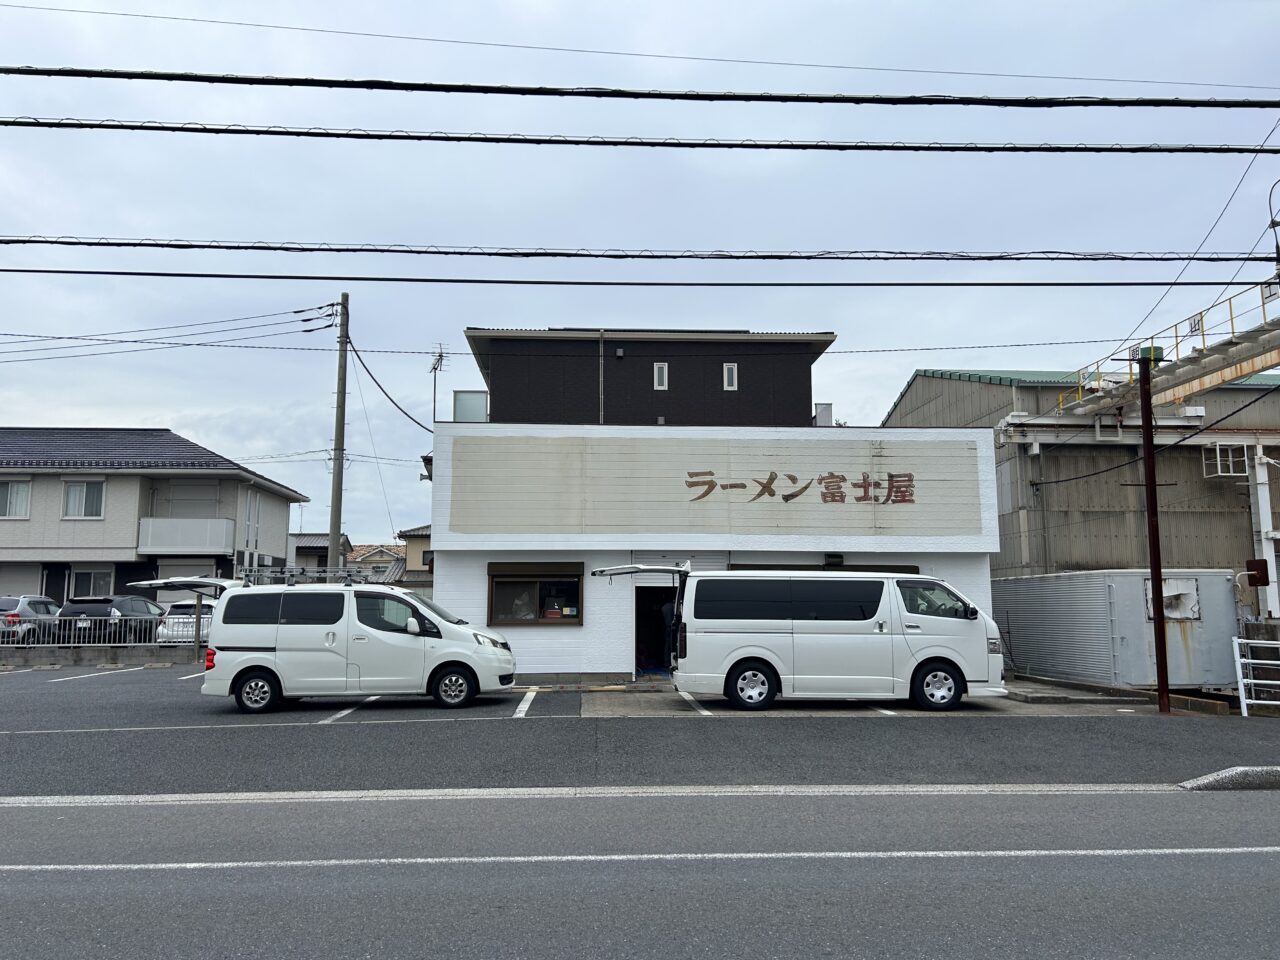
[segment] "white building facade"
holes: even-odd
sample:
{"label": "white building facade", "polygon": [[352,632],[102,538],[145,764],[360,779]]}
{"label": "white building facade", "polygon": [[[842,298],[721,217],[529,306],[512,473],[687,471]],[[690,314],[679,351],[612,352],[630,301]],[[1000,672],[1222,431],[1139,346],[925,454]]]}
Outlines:
{"label": "white building facade", "polygon": [[981,608],[990,611],[990,556],[999,549],[993,440],[989,430],[802,427],[636,426],[440,422],[436,426],[433,489],[433,538],[436,602],[470,622],[500,629],[512,644],[521,676],[628,678],[662,667],[663,605],[675,598],[670,576],[592,578],[591,569],[620,564],[691,561],[694,569],[806,569],[885,570],[945,578]]}

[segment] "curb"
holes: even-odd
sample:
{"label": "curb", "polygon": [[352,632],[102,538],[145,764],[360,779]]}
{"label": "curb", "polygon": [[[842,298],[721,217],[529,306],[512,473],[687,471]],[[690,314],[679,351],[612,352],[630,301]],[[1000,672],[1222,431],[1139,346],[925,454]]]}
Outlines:
{"label": "curb", "polygon": [[1266,790],[1280,790],[1280,766],[1236,766],[1180,783],[1181,788],[1191,791]]}

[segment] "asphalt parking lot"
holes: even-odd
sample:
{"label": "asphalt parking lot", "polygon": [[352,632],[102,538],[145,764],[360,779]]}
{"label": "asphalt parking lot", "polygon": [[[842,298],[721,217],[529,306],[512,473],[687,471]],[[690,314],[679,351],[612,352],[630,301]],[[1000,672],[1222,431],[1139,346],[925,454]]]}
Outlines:
{"label": "asphalt parking lot", "polygon": [[880,719],[921,716],[942,721],[955,716],[997,718],[1028,716],[1134,716],[1154,714],[1153,705],[1032,704],[1003,699],[966,700],[953,715],[918,710],[906,701],[814,701],[779,699],[771,710],[757,714],[735,710],[721,697],[690,697],[674,692],[515,690],[509,693],[481,696],[465,710],[445,710],[426,697],[367,697],[292,700],[278,712],[255,716],[240,714],[231,698],[205,697],[199,693],[203,671],[195,664],[158,667],[137,666],[107,669],[70,665],[56,669],[24,668],[0,672],[0,733],[186,728],[221,725],[375,724],[564,718],[718,718],[760,722],[793,718]]}

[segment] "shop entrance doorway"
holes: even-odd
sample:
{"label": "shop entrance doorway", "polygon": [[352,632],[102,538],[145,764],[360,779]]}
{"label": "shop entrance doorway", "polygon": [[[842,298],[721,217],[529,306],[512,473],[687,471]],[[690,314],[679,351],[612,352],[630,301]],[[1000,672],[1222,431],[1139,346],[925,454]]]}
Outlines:
{"label": "shop entrance doorway", "polygon": [[636,586],[635,591],[635,669],[637,674],[670,674],[670,661],[667,644],[667,628],[669,611],[673,610],[677,592],[675,586]]}

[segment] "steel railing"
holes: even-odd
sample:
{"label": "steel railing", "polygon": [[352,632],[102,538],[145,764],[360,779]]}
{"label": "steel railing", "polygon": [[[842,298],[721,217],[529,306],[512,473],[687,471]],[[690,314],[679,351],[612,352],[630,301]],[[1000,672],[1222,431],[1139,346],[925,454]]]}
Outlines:
{"label": "steel railing", "polygon": [[[15,622],[0,619],[0,647],[23,646],[104,646],[194,642],[195,617],[92,617],[71,615],[52,619],[42,618],[23,619]],[[202,636],[207,635],[210,617],[202,617]]]}
{"label": "steel railing", "polygon": [[1280,706],[1280,641],[1253,640],[1237,637],[1233,641],[1234,656],[1241,715],[1247,717],[1250,705],[1263,705]]}

